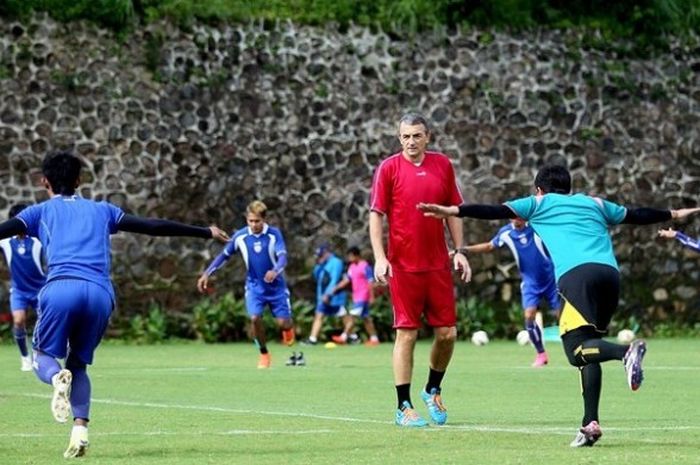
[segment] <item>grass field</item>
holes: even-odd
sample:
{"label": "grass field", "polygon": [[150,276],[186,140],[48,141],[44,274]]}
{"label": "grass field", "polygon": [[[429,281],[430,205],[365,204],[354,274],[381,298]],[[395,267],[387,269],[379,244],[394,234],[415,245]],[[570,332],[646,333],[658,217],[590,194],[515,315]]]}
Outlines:
{"label": "grass field", "polygon": [[[391,344],[376,347],[304,348],[308,367],[284,367],[284,361],[292,350],[272,344],[273,369],[256,370],[257,356],[252,344],[213,345],[179,344],[156,346],[129,346],[106,344],[98,349],[95,366],[91,369],[93,392],[91,447],[83,461],[95,464],[362,464],[371,463],[394,464],[456,463],[467,464],[634,464],[647,463],[700,464],[700,340],[651,340],[645,366],[647,379],[640,391],[633,393],[626,387],[621,363],[605,363],[601,424],[605,435],[594,448],[572,449],[568,446],[580,422],[581,406],[577,372],[566,364],[561,348],[552,343],[550,366],[539,370],[531,369],[532,350],[503,340],[481,348],[460,342],[443,385],[443,396],[449,411],[448,426],[405,431],[393,425],[395,402],[391,371]],[[0,464],[61,464],[70,428],[53,422],[49,409],[50,388],[36,380],[32,373],[21,373],[15,347],[0,345],[0,365],[5,369],[0,381]],[[428,343],[418,344],[413,393],[415,401],[427,375]]]}

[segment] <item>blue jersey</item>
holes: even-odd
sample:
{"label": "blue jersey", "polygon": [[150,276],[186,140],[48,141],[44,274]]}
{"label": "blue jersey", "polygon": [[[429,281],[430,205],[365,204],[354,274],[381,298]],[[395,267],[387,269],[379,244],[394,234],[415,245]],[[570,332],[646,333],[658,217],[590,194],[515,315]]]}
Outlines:
{"label": "blue jersey", "polygon": [[531,226],[527,225],[521,230],[516,229],[509,223],[501,228],[491,241],[494,246],[499,248],[505,245],[510,249],[520,271],[524,285],[539,289],[546,287],[554,281],[554,272],[552,262],[546,251],[543,242]]}
{"label": "blue jersey", "polygon": [[608,201],[582,194],[566,195],[549,193],[542,196],[531,196],[506,202],[507,206],[513,210],[518,216],[528,221],[545,243],[553,261],[557,281],[565,273],[575,267],[587,263],[598,263],[618,268],[608,227],[623,222],[627,211],[624,207]]}
{"label": "blue jersey", "polygon": [[264,281],[265,274],[276,267],[281,256],[287,254],[285,242],[281,231],[277,228],[264,223],[262,232],[258,234],[253,234],[249,227],[244,227],[234,233],[231,239],[226,245],[222,253],[227,261],[236,251],[240,253],[247,269],[247,282],[257,287],[262,285],[264,289],[276,290],[287,289],[284,277],[280,269],[276,279],[269,284]]}
{"label": "blue jersey", "polygon": [[340,281],[344,275],[344,265],[343,260],[331,253],[330,256],[322,263],[315,265],[313,271],[313,275],[317,283],[317,304],[322,304],[323,295],[328,295],[330,299],[328,305],[333,306],[343,306],[346,302],[346,291],[343,290],[333,294],[333,290]]}
{"label": "blue jersey", "polygon": [[72,277],[97,283],[109,291],[114,298],[114,293],[110,278],[111,263],[110,246],[110,234],[117,233],[117,226],[124,214],[121,209],[107,202],[97,202],[77,196],[62,196],[58,195],[42,203],[28,207],[20,212],[17,217],[26,224],[27,234],[38,237],[44,248],[48,268],[47,282],[60,278]]}
{"label": "blue jersey", "polygon": [[10,272],[11,288],[11,292],[18,292],[36,296],[46,281],[41,261],[42,253],[42,249],[41,242],[34,237],[24,236],[23,238],[15,237],[0,240],[0,249],[4,254]]}

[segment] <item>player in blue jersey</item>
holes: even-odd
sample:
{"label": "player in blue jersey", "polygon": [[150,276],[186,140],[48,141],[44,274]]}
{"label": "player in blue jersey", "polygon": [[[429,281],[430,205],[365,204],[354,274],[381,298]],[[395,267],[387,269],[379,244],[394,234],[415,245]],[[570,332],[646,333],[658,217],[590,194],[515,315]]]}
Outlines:
{"label": "player in blue jersey", "polygon": [[679,231],[674,230],[670,228],[665,230],[659,230],[658,233],[659,237],[670,239],[677,239],[681,244],[690,249],[696,252],[700,252],[700,240],[692,238]]}
{"label": "player in blue jersey", "polygon": [[247,269],[245,289],[245,298],[247,311],[253,326],[255,341],[260,353],[258,368],[265,369],[270,367],[271,359],[266,343],[266,336],[262,318],[263,311],[268,305],[282,332],[283,343],[290,346],[294,344],[295,338],[291,309],[290,295],[283,272],[287,262],[287,252],[285,242],[281,231],[265,222],[268,207],[262,202],[257,200],[250,203],[246,210],[246,218],[247,226],[235,232],[223,251],[212,262],[200,277],[197,283],[198,290],[203,293],[207,291],[210,276],[238,251],[241,256]]}
{"label": "player in blue jersey", "polygon": [[[49,200],[26,208],[14,218],[0,224],[0,239],[20,234],[38,237],[44,248],[48,267],[47,280],[39,295],[38,318],[33,336],[34,368],[40,380],[53,386],[51,408],[54,418],[64,424],[72,413],[74,420],[68,448],[63,455],[67,458],[82,456],[86,451],[88,444],[88,426],[91,394],[91,383],[87,373],[87,365],[92,364],[94,352],[102,337],[115,304],[115,295],[110,276],[110,235],[123,231],[159,236],[185,236],[228,240],[226,233],[215,226],[201,227],[187,225],[166,220],[146,219],[127,214],[113,204],[85,199],[74,193],[80,182],[81,163],[78,158],[66,151],[47,155],[42,164],[43,182],[48,191]],[[66,359],[64,368],[56,359]]]}
{"label": "player in blue jersey", "polygon": [[601,363],[612,360],[622,360],[628,384],[633,391],[640,387],[643,379],[642,362],[646,349],[645,341],[637,340],[628,345],[615,344],[602,339],[619,302],[620,278],[609,230],[610,225],[627,224],[643,225],[684,218],[699,211],[700,208],[669,210],[645,208],[628,208],[599,198],[581,194],[571,194],[571,176],[564,166],[550,165],[540,169],[535,178],[535,195],[507,202],[503,205],[465,205],[449,207],[430,204],[419,204],[418,208],[428,216],[439,217],[455,216],[485,219],[502,219],[520,217],[528,221],[545,243],[553,261],[559,290],[564,300],[559,324],[564,351],[570,363],[579,369],[584,407],[582,426],[570,445],[574,447],[591,446],[602,436],[598,412],[602,381]]}
{"label": "player in blue jersey", "polygon": [[[27,311],[30,307],[36,311],[37,307],[37,298],[39,291],[45,283],[45,278],[42,266],[42,246],[38,239],[24,234],[19,234],[13,237],[0,240],[0,249],[4,254],[10,273],[10,308],[13,319],[13,325],[12,332],[19,349],[21,362],[20,369],[24,371],[32,371],[32,359],[27,347],[26,338],[26,323]],[[11,207],[9,217],[13,218],[27,206],[23,204],[18,204]]]}
{"label": "player in blue jersey", "polygon": [[525,326],[531,341],[537,352],[533,367],[542,367],[548,363],[548,356],[544,348],[541,329],[537,323],[536,318],[539,302],[543,299],[547,300],[551,311],[555,312],[558,318],[561,307],[561,301],[558,294],[552,262],[540,238],[528,224],[522,218],[513,218],[511,222],[500,229],[491,241],[465,247],[468,253],[481,253],[490,252],[505,245],[509,248],[514,257],[522,278],[521,287],[521,298],[524,311]]}
{"label": "player in blue jersey", "polygon": [[317,298],[315,314],[310,334],[302,343],[316,346],[325,316],[344,317],[347,313],[346,305],[347,296],[346,291],[336,289],[344,274],[344,261],[332,252],[328,243],[323,243],[315,250],[316,262],[312,273],[316,283],[316,294]]}

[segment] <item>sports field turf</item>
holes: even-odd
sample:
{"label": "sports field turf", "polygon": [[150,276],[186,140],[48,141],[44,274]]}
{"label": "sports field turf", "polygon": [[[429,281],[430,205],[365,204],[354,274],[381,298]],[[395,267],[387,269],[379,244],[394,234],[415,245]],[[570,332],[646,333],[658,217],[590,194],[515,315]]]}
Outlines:
{"label": "sports field turf", "polygon": [[[449,414],[448,426],[406,431],[393,425],[395,399],[391,371],[391,344],[374,347],[304,348],[308,367],[284,367],[284,362],[292,349],[272,344],[273,369],[256,370],[257,356],[252,344],[214,345],[184,344],[153,346],[121,346],[107,343],[98,349],[95,366],[91,370],[94,398],[88,455],[78,460],[94,464],[345,464],[349,463],[416,464],[434,463],[487,464],[700,464],[700,340],[680,340],[649,340],[645,384],[635,394],[626,387],[621,363],[605,363],[601,412],[602,438],[594,448],[572,449],[568,446],[578,427],[582,408],[576,370],[566,365],[560,345],[550,344],[551,365],[539,370],[528,368],[534,352],[506,340],[481,347],[459,342],[442,391]],[[33,374],[20,372],[15,346],[0,345],[0,464],[63,464],[62,453],[68,442],[69,426],[54,423],[49,410],[50,388],[37,381]],[[429,345],[422,341],[417,348],[413,395],[420,413],[426,413],[417,393],[425,380]]]}

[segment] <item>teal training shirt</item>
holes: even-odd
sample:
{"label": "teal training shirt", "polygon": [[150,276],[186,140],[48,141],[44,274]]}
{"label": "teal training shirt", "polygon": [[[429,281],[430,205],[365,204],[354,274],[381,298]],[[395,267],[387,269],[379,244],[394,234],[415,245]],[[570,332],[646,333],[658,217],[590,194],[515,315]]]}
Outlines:
{"label": "teal training shirt", "polygon": [[564,273],[575,267],[587,263],[606,264],[618,269],[608,226],[619,224],[624,220],[627,211],[625,207],[602,199],[582,194],[566,195],[550,193],[542,196],[531,196],[504,203],[520,217],[528,221],[546,245],[554,264],[557,282]]}

